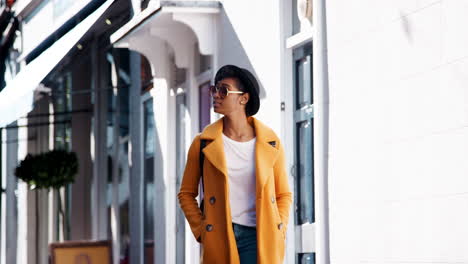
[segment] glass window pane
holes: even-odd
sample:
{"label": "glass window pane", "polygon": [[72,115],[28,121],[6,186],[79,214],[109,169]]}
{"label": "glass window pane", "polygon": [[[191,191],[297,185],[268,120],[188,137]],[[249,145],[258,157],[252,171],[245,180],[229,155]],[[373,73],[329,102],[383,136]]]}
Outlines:
{"label": "glass window pane", "polygon": [[154,204],[154,154],[155,134],[155,130],[153,106],[153,101],[150,99],[144,103],[144,143],[145,149],[144,154],[144,177],[143,181],[144,191],[144,230],[145,252],[145,263],[151,259],[152,259],[152,250],[146,250],[147,246],[152,244],[154,239],[154,210],[153,212]]}
{"label": "glass window pane", "polygon": [[153,88],[153,78],[152,74],[151,65],[147,58],[142,55],[140,56],[141,60],[140,59],[141,65],[140,64],[141,69],[140,71],[141,77],[141,81],[142,93],[148,91]]}
{"label": "glass window pane", "polygon": [[315,253],[301,253],[299,254],[298,255],[298,259],[297,263],[302,264],[315,264]]}
{"label": "glass window pane", "polygon": [[129,198],[130,194],[129,177],[129,172],[130,172],[128,160],[128,142],[126,142],[121,145],[119,157],[119,197],[120,228],[121,241],[120,242],[120,251],[121,260],[129,260],[130,235],[129,228],[130,228],[129,221]]}
{"label": "glass window pane", "polygon": [[141,4],[140,7],[141,5],[141,10],[143,10],[147,8],[149,4],[150,0],[141,0]]}
{"label": "glass window pane", "polygon": [[313,103],[312,82],[312,56],[308,55],[296,61],[296,75],[297,97],[297,108],[300,108],[306,105],[309,105]]}
{"label": "glass window pane", "polygon": [[120,137],[124,137],[128,135],[129,133],[129,91],[128,86],[123,86],[125,87],[120,88],[119,94],[120,100],[120,112],[119,125]]}
{"label": "glass window pane", "polygon": [[313,195],[313,133],[313,123],[309,121],[305,121],[297,124],[297,141],[298,151],[297,155],[298,159],[297,161],[298,185],[298,220],[299,224],[310,223],[314,223],[314,212],[313,208],[314,204]]}
{"label": "glass window pane", "polygon": [[144,103],[144,128],[145,138],[144,136],[145,144],[145,157],[148,157],[154,155],[155,135],[155,126],[154,122],[153,105],[153,100],[151,99]]}
{"label": "glass window pane", "polygon": [[202,131],[210,122],[211,98],[209,92],[209,86],[210,86],[209,82],[200,85],[199,88],[199,131]]}

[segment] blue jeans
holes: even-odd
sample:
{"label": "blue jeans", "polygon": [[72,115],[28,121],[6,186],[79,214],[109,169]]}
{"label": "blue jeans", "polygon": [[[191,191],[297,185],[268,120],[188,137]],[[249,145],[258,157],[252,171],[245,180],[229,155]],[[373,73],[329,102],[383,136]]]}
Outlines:
{"label": "blue jeans", "polygon": [[251,227],[245,226],[233,223],[233,228],[237,246],[239,256],[240,260],[240,264],[257,264],[257,246],[256,227]]}

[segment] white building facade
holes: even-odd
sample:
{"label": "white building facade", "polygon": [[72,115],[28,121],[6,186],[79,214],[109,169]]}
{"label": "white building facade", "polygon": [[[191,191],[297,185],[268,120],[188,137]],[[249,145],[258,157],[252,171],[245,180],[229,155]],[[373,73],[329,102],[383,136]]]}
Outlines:
{"label": "white building facade", "polygon": [[[5,74],[6,86],[0,93],[1,109],[13,109],[2,115],[2,198],[1,263],[48,263],[48,245],[53,242],[84,240],[112,240],[113,263],[198,263],[200,246],[193,238],[176,199],[189,145],[196,134],[219,117],[212,111],[207,89],[219,67],[226,64],[234,64],[250,69],[257,77],[261,87],[261,108],[257,117],[274,129],[286,144],[293,146],[287,150],[291,186],[295,193],[301,193],[292,209],[287,239],[287,263],[314,263],[315,241],[315,212],[312,171],[309,167],[299,170],[300,164],[312,164],[312,120],[312,26],[310,6],[298,10],[304,14],[297,15],[297,2],[252,1],[248,4],[229,1],[89,1],[23,1],[15,1],[13,8],[21,26],[10,54],[17,54],[11,62],[18,66]],[[57,147],[77,152],[81,167],[75,183],[61,190],[66,215],[58,213],[57,191],[34,191],[14,177],[14,167],[29,153],[40,153]],[[302,176],[295,176],[297,170]]]}
{"label": "white building facade", "polygon": [[[309,0],[273,1],[261,0],[239,1],[71,0],[17,0],[12,8],[20,26],[5,62],[5,86],[0,92],[1,176],[0,263],[48,263],[48,243],[69,240],[112,240],[113,263],[198,263],[200,247],[192,235],[176,199],[188,148],[194,136],[219,117],[211,109],[207,89],[218,69],[225,64],[234,64],[252,71],[260,82],[261,109],[256,116],[275,130],[286,147],[287,167],[294,198],[288,231],[285,263],[347,264],[352,263],[468,263],[467,219],[468,187],[466,157],[468,136],[467,49],[468,35],[463,27],[467,22],[468,3],[460,0],[398,1],[367,1]],[[27,153],[39,153],[56,147],[77,151],[81,170],[74,184],[61,190],[69,213],[63,217],[57,211],[57,192],[32,191],[14,176],[14,169]],[[64,227],[65,220],[70,221],[70,230]]]}
{"label": "white building facade", "polygon": [[[185,163],[186,153],[193,138],[209,123],[220,117],[212,111],[207,88],[213,80],[217,69],[226,64],[234,64],[251,70],[258,78],[260,85],[261,108],[256,116],[275,130],[288,145],[296,147],[288,148],[288,166],[291,170],[290,183],[296,194],[300,177],[302,196],[295,196],[295,205],[292,209],[287,241],[287,255],[285,263],[314,263],[315,242],[313,238],[315,233],[313,178],[311,166],[301,170],[301,177],[293,176],[300,166],[294,166],[295,162],[309,165],[313,162],[311,133],[313,117],[310,113],[312,106],[312,33],[311,8],[298,9],[305,14],[297,15],[297,2],[250,1],[248,5],[233,1],[151,1],[143,8],[136,2],[133,19],[110,37],[115,48],[129,49],[141,55],[140,60],[148,61],[151,70],[147,70],[153,77],[152,88],[140,92],[136,89],[130,100],[136,115],[131,118],[131,141],[143,143],[144,148],[132,153],[132,159],[138,160],[143,171],[148,168],[147,162],[154,164],[153,175],[148,175],[154,178],[154,197],[147,193],[148,184],[144,184],[143,202],[135,203],[140,206],[140,218],[153,219],[153,223],[146,223],[131,234],[141,232],[143,237],[156,233],[154,255],[156,263],[198,263],[200,249],[191,232],[176,199]],[[157,147],[146,153],[148,141]],[[295,150],[299,150],[301,143],[304,147],[299,157],[295,157]],[[141,255],[131,253],[131,258],[141,262]],[[157,137],[148,139],[147,130],[153,131]],[[154,161],[141,156],[156,153]],[[155,124],[148,126],[147,116],[154,118]],[[300,130],[302,138],[293,136]],[[144,204],[151,204],[154,208],[148,208]],[[297,126],[297,131],[289,128]],[[142,254],[144,262],[147,254]],[[147,171],[141,173],[148,177]],[[308,140],[302,144],[300,140]]]}
{"label": "white building facade", "polygon": [[462,29],[468,21],[465,15],[468,9],[467,1],[364,1],[357,5],[352,1],[327,1],[329,93],[329,173],[328,177],[329,203],[330,257],[332,263],[468,263],[467,219],[468,189],[467,167],[463,159],[466,155],[468,110],[467,89],[467,32]]}

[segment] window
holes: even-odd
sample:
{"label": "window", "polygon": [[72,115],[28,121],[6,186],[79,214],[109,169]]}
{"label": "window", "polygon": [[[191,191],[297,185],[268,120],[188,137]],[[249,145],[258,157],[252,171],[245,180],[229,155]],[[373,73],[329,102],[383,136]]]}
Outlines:
{"label": "window", "polygon": [[54,125],[54,149],[61,149],[70,150],[71,146],[71,128],[70,123],[65,122],[71,120],[71,116],[70,112],[72,108],[71,94],[72,86],[72,77],[71,73],[67,73],[57,79],[56,87],[56,91],[53,96],[54,113],[60,113],[54,117],[57,124]]}
{"label": "window", "polygon": [[141,83],[142,93],[143,93],[152,89],[153,87],[153,79],[150,62],[149,62],[147,58],[142,55],[141,56],[141,73],[140,71],[141,77]]}
{"label": "window", "polygon": [[301,252],[299,255],[298,253],[297,263],[304,264],[314,264],[315,262],[315,253],[308,253],[302,254]]}
{"label": "window", "polygon": [[199,86],[199,131],[202,131],[206,126],[210,124],[210,116],[211,100],[209,92],[209,88],[210,84],[211,83],[207,82]]}
{"label": "window", "polygon": [[149,263],[148,260],[152,258],[152,251],[150,246],[153,242],[154,236],[154,167],[155,141],[155,128],[153,108],[153,99],[149,99],[144,102],[143,107],[144,114],[143,118],[144,124],[144,180],[143,184],[144,188],[143,206],[144,210],[144,231],[145,249],[147,245],[151,249],[145,251],[145,263]]}
{"label": "window", "polygon": [[148,7],[150,0],[141,0],[141,6],[140,4],[141,10],[147,9],[146,8]]}
{"label": "window", "polygon": [[[293,70],[294,92],[294,132],[295,154],[294,164],[295,172],[295,207],[296,211],[295,224],[301,227],[301,236],[308,236],[312,235],[304,228],[315,222],[314,193],[314,105],[312,78],[312,42],[293,50]],[[298,252],[296,262],[299,264],[315,264],[315,253],[306,251],[304,252]],[[304,244],[299,247],[303,248]]]}
{"label": "window", "polygon": [[295,50],[293,54],[294,60],[294,76],[295,108],[294,118],[295,126],[295,170],[297,182],[296,191],[296,221],[298,225],[315,222],[314,209],[314,159],[313,146],[314,142],[313,133],[314,129],[313,114],[313,99],[312,76],[312,45],[306,45]]}
{"label": "window", "polygon": [[[72,132],[70,120],[71,120],[72,100],[71,96],[72,88],[72,76],[71,72],[68,72],[58,77],[56,82],[51,85],[57,86],[56,87],[52,100],[53,100],[54,113],[56,113],[54,123],[54,149],[61,149],[71,151],[71,132]],[[66,222],[70,223],[71,209],[71,185],[64,186],[64,194],[62,203],[63,209],[66,214],[64,217]],[[70,239],[69,227],[67,231],[63,226],[63,239],[66,240]],[[56,223],[62,223],[65,221],[63,220],[61,214],[56,214]],[[57,237],[55,239],[60,240],[60,224],[56,225],[56,226],[56,233]]]}
{"label": "window", "polygon": [[[108,110],[107,114],[108,118],[108,169],[107,193],[108,205],[108,238],[120,238],[118,245],[120,250],[120,256],[119,257],[121,261],[128,261],[129,257],[130,240],[129,208],[130,186],[130,169],[128,160],[129,150],[129,86],[130,82],[129,77],[130,73],[129,68],[129,50],[125,49],[115,49],[107,54],[109,65],[115,64],[109,69],[115,69],[115,73],[118,77],[114,87],[109,84],[112,89],[107,89],[108,100]],[[118,216],[117,225],[112,226],[113,219],[111,213],[112,208]],[[114,195],[116,192],[118,200]]]}

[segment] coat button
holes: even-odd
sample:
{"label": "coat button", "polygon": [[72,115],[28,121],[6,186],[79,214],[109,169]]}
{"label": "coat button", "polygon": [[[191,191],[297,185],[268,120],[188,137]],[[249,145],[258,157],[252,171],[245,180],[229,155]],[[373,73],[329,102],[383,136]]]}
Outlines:
{"label": "coat button", "polygon": [[283,226],[283,223],[279,223],[281,224],[278,224],[278,229],[281,230]]}
{"label": "coat button", "polygon": [[211,232],[213,230],[213,226],[210,224],[209,223],[206,227],[206,231]]}
{"label": "coat button", "polygon": [[216,201],[216,199],[213,195],[213,197],[211,197],[209,201],[211,205],[212,204],[213,205]]}
{"label": "coat button", "polygon": [[272,196],[271,198],[271,202],[274,203],[275,203],[275,197]]}

